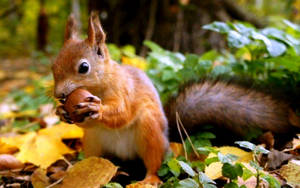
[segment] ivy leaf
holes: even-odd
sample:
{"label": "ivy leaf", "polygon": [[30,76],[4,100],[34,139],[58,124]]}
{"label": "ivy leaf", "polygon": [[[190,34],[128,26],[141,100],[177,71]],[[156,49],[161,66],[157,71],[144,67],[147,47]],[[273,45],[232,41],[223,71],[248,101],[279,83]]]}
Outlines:
{"label": "ivy leaf", "polygon": [[201,172],[199,172],[199,179],[200,183],[205,184],[216,184],[216,182],[210,179],[205,173]]}
{"label": "ivy leaf", "polygon": [[264,181],[268,182],[270,188],[280,188],[281,186],[280,182],[275,178],[273,176],[269,175],[262,175],[262,177],[261,177]]}
{"label": "ivy leaf", "polygon": [[180,167],[178,161],[175,159],[171,159],[167,164],[170,169],[170,170],[174,175],[174,176],[178,177],[180,174]]}
{"label": "ivy leaf", "polygon": [[223,33],[223,34],[228,33],[231,29],[226,23],[222,22],[214,21],[216,22],[214,22],[210,24],[204,25],[202,28],[204,29],[211,30],[216,32]]}
{"label": "ivy leaf", "polygon": [[231,163],[237,160],[238,158],[236,155],[230,154],[223,155],[220,151],[218,154],[219,161],[222,163]]}
{"label": "ivy leaf", "polygon": [[257,146],[252,143],[247,141],[236,141],[235,144],[237,144],[241,147],[249,149],[252,151],[254,151],[256,147]]}
{"label": "ivy leaf", "polygon": [[185,172],[189,175],[193,177],[196,175],[196,174],[192,168],[186,163],[182,161],[178,161],[179,164],[183,170]]}
{"label": "ivy leaf", "polygon": [[249,44],[252,41],[247,37],[242,35],[236,31],[233,30],[229,31],[227,38],[228,36],[228,43],[230,47],[240,48],[244,47],[244,46]]}
{"label": "ivy leaf", "polygon": [[275,57],[282,55],[287,49],[285,45],[282,43],[272,39],[270,39],[262,34],[257,32],[252,32],[251,37],[254,39],[262,41],[265,45],[268,52],[270,56]]}
{"label": "ivy leaf", "polygon": [[193,179],[192,178],[189,178],[179,181],[180,188],[199,188],[199,186],[197,182]]}
{"label": "ivy leaf", "polygon": [[225,184],[224,188],[239,188],[239,187],[236,183],[232,182],[231,182],[227,184]]}
{"label": "ivy leaf", "polygon": [[238,164],[233,165],[229,163],[225,163],[222,168],[222,172],[223,176],[230,178],[232,180],[238,179],[237,178],[238,176],[242,176],[243,172],[242,166],[241,165],[237,163]]}

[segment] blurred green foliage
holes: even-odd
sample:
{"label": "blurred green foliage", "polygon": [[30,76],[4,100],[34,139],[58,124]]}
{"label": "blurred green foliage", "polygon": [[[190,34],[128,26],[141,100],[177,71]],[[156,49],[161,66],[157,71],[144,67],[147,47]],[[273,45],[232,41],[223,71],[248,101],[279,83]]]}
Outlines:
{"label": "blurred green foliage", "polygon": [[161,97],[164,102],[172,95],[176,94],[180,85],[187,81],[201,78],[204,75],[209,75],[214,77],[226,74],[232,76],[236,75],[238,76],[251,78],[258,82],[265,82],[269,84],[273,83],[280,86],[288,87],[293,90],[300,81],[300,42],[299,37],[300,31],[298,26],[284,19],[285,27],[279,28],[269,27],[259,30],[246,23],[231,23],[216,22],[202,27],[225,35],[228,43],[228,50],[224,49],[220,53],[214,50],[206,52],[200,56],[193,54],[182,54],[178,52],[174,53],[163,49],[159,46],[149,41],[144,42],[151,50],[147,58],[149,64],[148,69],[148,74],[154,83],[161,95]]}

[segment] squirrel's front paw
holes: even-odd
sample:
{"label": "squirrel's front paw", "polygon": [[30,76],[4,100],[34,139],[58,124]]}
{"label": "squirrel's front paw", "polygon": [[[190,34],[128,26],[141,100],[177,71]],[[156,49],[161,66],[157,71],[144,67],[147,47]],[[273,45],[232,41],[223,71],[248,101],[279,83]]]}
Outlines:
{"label": "squirrel's front paw", "polygon": [[56,116],[57,114],[60,118],[60,120],[68,123],[72,124],[73,122],[70,117],[69,114],[65,109],[63,105],[61,105],[57,107],[56,110]]}
{"label": "squirrel's front paw", "polygon": [[76,110],[71,114],[74,116],[85,116],[84,121],[91,120],[101,119],[102,118],[101,107],[101,101],[98,97],[94,96],[92,97],[87,97],[84,102],[77,104],[75,107]]}

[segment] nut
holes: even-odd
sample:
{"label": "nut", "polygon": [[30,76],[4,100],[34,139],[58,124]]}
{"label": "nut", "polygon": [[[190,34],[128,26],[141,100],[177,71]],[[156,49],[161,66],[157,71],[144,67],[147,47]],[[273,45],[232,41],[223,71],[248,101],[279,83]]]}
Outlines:
{"label": "nut", "polygon": [[73,91],[73,92],[68,95],[66,101],[64,105],[65,109],[69,114],[71,119],[75,122],[82,122],[86,116],[85,114],[75,115],[74,112],[77,109],[74,107],[80,103],[85,102],[85,99],[89,97],[95,97],[88,91],[80,88]]}

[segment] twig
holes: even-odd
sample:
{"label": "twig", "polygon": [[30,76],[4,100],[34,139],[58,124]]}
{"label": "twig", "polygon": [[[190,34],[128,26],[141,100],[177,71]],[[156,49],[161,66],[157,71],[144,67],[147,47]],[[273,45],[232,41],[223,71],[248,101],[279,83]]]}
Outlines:
{"label": "twig", "polygon": [[67,164],[68,166],[67,170],[68,169],[71,167],[73,167],[73,166],[64,156],[63,159]]}
{"label": "twig", "polygon": [[178,117],[179,123],[184,132],[187,137],[187,138],[190,143],[193,150],[193,151],[197,157],[197,158],[201,158],[200,157],[193,144],[190,138],[190,137],[187,132],[186,129],[185,129],[183,124],[179,116],[178,112],[176,112]]}
{"label": "twig", "polygon": [[62,182],[64,178],[63,176],[62,178],[61,178],[53,183],[49,185],[46,187],[44,188],[49,188],[53,187],[58,184]]}
{"label": "twig", "polygon": [[178,126],[180,126],[179,123],[179,116],[177,111],[176,114],[176,121],[177,127],[180,137],[181,141],[183,145],[185,156],[186,160],[188,160],[188,158],[186,148],[183,137],[181,131],[180,127]]}

